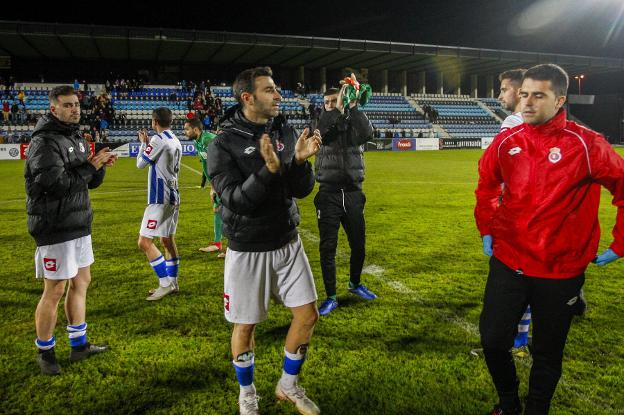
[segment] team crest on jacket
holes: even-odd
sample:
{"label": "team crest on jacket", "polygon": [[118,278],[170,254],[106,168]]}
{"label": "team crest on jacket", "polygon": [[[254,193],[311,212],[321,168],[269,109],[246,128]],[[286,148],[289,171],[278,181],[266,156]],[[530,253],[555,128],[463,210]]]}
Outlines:
{"label": "team crest on jacket", "polygon": [[276,144],[277,144],[277,151],[279,152],[283,151],[285,146],[284,147],[284,143],[278,140]]}
{"label": "team crest on jacket", "polygon": [[550,149],[550,153],[548,157],[548,159],[552,164],[559,162],[562,158],[561,151],[558,147],[554,147]]}

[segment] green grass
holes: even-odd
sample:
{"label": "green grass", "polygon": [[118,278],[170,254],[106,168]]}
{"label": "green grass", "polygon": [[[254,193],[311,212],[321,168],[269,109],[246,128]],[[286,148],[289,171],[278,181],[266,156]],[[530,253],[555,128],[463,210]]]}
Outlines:
{"label": "green grass", "polygon": [[[208,191],[196,188],[201,177],[187,168],[181,171],[182,203],[177,238],[181,256],[181,292],[156,303],[145,302],[146,291],[157,281],[136,243],[145,202],[146,172],[135,169],[133,159],[124,159],[107,172],[105,183],[91,194],[95,213],[93,240],[96,261],[92,268],[93,281],[88,298],[89,337],[93,342],[109,342],[111,352],[71,366],[62,310],[56,332],[62,375],[54,378],[40,376],[35,361],[33,314],[43,286],[34,276],[34,242],[27,233],[21,162],[0,162],[0,202],[1,278],[0,303],[4,317],[0,325],[0,414],[235,414],[238,388],[229,357],[230,328],[222,316],[222,261],[196,250],[209,242],[212,234]],[[348,245],[343,231],[340,235],[338,262],[340,308],[318,323],[301,383],[326,414],[484,414],[497,399],[483,359],[472,357],[468,351],[478,346],[477,327],[487,269],[473,217],[476,164],[481,151],[403,153],[366,153],[367,274],[362,279],[381,299],[370,304],[346,294]],[[586,317],[573,323],[565,353],[564,374],[554,400],[552,414],[624,414],[624,307],[622,303],[624,260],[602,268],[589,266],[585,291],[590,305]],[[283,342],[289,323],[289,311],[275,304],[267,321],[257,327],[256,378],[263,414],[295,414],[290,405],[276,403],[272,392],[281,372]],[[300,202],[302,235],[320,293],[322,293],[314,206],[311,196]],[[608,246],[615,213],[605,192],[600,213],[604,233],[600,248]],[[525,394],[529,364],[517,365]],[[196,158],[185,158],[182,163],[199,169]]]}

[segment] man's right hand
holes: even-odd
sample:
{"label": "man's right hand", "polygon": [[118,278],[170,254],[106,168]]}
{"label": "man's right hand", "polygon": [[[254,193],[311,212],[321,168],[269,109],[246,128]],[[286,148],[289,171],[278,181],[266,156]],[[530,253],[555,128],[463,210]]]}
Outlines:
{"label": "man's right hand", "polygon": [[492,249],[493,243],[493,239],[491,235],[484,235],[482,238],[483,247],[483,251],[486,256],[491,257],[493,254],[493,247]]}
{"label": "man's right hand", "polygon": [[142,129],[138,131],[138,137],[140,142],[143,143],[147,143],[149,142],[149,138],[145,129]]}
{"label": "man's right hand", "polygon": [[267,134],[263,134],[263,135],[260,141],[261,150],[261,154],[265,162],[267,168],[270,172],[274,174],[279,172],[280,168],[280,161],[277,155],[274,150],[273,146],[269,137]]}
{"label": "man's right hand", "polygon": [[117,155],[109,151],[110,149],[107,147],[102,149],[96,154],[89,157],[88,160],[96,169],[96,170],[100,170],[103,166],[107,165],[112,166],[114,162],[117,158]]}

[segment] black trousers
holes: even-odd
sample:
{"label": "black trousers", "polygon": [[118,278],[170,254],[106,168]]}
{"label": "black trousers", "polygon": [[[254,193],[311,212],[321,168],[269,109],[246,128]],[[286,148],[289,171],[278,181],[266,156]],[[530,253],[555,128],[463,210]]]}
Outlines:
{"label": "black trousers", "polygon": [[325,288],[327,296],[336,295],[336,271],[335,260],[339,228],[341,223],[346,233],[351,251],[350,260],[350,281],[355,284],[359,284],[365,257],[365,231],[364,208],[366,200],[364,193],[360,190],[354,191],[326,191],[320,190],[316,195],[314,201],[316,208],[320,239],[319,245],[321,266]]}
{"label": "black trousers", "polygon": [[529,391],[526,403],[525,415],[548,414],[551,400],[562,372],[562,360],[565,343],[572,319],[580,306],[579,294],[584,282],[584,274],[570,279],[554,279],[526,277],[509,268],[493,256],[490,261],[490,270],[485,291],[483,310],[480,319],[481,341],[486,362],[499,396],[501,406],[504,410],[513,408],[518,400],[518,381],[511,351],[519,322],[528,304],[531,304],[533,327],[532,356],[533,360],[529,382]]}

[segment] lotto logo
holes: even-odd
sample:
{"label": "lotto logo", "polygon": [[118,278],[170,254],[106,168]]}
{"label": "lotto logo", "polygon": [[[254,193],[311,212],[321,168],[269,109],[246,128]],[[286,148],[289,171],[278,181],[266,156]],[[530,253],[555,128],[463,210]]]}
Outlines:
{"label": "lotto logo", "polygon": [[153,147],[151,145],[147,145],[147,146],[144,151],[146,155],[150,155],[151,151],[152,153]]}
{"label": "lotto logo", "polygon": [[44,258],[44,266],[45,270],[53,272],[56,272],[57,270],[57,266],[56,259],[48,258]]}
{"label": "lotto logo", "polygon": [[230,297],[229,295],[224,293],[224,308],[228,313],[230,310]]}
{"label": "lotto logo", "polygon": [[156,229],[157,225],[157,221],[155,220],[148,220],[147,225],[147,229],[154,230]]}

